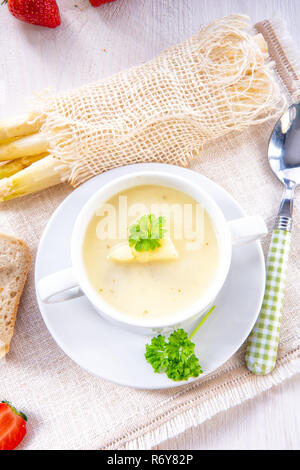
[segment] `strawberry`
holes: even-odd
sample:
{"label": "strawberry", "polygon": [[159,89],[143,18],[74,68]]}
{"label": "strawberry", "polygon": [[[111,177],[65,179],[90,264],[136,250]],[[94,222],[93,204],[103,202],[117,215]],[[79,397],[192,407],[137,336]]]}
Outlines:
{"label": "strawberry", "polygon": [[35,25],[43,26],[45,27],[54,28],[61,24],[59,10],[56,0],[5,0],[1,3],[7,3],[9,10],[13,16],[22,21]]}
{"label": "strawberry", "polygon": [[115,1],[116,0],[90,0],[90,2],[93,7],[97,7],[103,4],[108,3]]}
{"label": "strawberry", "polygon": [[4,401],[0,403],[0,450],[12,450],[16,448],[23,439],[26,433],[26,424],[27,418],[24,414],[17,411],[9,402]]}

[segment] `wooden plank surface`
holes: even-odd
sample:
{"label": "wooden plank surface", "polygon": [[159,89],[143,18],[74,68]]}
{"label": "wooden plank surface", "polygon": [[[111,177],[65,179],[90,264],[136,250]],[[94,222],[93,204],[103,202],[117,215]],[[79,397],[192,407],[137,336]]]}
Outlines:
{"label": "wooden plank surface", "polygon": [[[300,46],[300,0],[119,0],[115,3],[96,9],[91,8],[87,0],[60,0],[63,25],[55,30],[49,30],[20,23],[11,17],[4,6],[0,12],[0,118],[23,110],[24,102],[33,92],[48,87],[61,90],[103,77],[151,58],[165,48],[194,34],[205,24],[218,17],[232,13],[247,13],[254,22],[269,17],[278,16],[285,19],[294,38]],[[244,449],[265,448],[300,449],[300,407],[299,402],[300,378],[296,378],[226,413],[222,413],[200,427],[161,445],[159,449],[226,449],[237,448]]]}
{"label": "wooden plank surface", "polygon": [[225,412],[220,413],[200,426],[189,430],[183,434],[160,445],[156,449],[165,450],[195,449],[204,450],[261,450],[265,449],[272,450],[300,450],[300,404],[298,399],[300,390],[300,379],[299,375],[259,396]]}

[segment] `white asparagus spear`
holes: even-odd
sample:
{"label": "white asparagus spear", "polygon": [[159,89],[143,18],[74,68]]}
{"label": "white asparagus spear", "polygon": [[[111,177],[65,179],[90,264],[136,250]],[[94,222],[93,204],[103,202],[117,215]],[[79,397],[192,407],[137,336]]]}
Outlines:
{"label": "white asparagus spear", "polygon": [[70,173],[69,167],[58,160],[51,156],[47,156],[29,166],[10,177],[0,180],[0,201],[6,201],[23,195],[30,194],[66,181]]}
{"label": "white asparagus spear", "polygon": [[2,120],[0,120],[0,141],[5,140],[11,138],[23,136],[31,134],[38,132],[41,126],[41,119],[34,119],[34,116],[31,114],[24,114],[24,115],[13,118]]}
{"label": "white asparagus spear", "polygon": [[38,133],[36,134],[30,135],[10,142],[1,144],[0,147],[0,161],[8,161],[27,156],[37,155],[46,152],[48,149],[48,144],[47,139]]}
{"label": "white asparagus spear", "polygon": [[13,175],[34,163],[35,162],[47,156],[48,154],[49,153],[45,153],[41,154],[32,156],[24,157],[0,164],[0,180],[4,178],[7,178]]}

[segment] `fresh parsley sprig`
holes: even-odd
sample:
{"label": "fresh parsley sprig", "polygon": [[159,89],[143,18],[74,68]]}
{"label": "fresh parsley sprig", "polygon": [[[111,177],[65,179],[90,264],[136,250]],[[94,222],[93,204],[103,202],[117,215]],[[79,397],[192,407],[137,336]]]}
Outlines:
{"label": "fresh parsley sprig", "polygon": [[174,381],[185,381],[192,377],[197,377],[203,372],[199,363],[199,361],[194,352],[195,345],[191,340],[192,338],[203,324],[215,308],[215,305],[204,317],[190,336],[183,329],[179,329],[171,333],[167,341],[163,335],[152,338],[151,343],[146,345],[145,359],[152,365],[155,373],[161,373],[165,372],[168,377],[169,378]]}
{"label": "fresh parsley sprig", "polygon": [[130,247],[134,247],[136,251],[140,252],[144,251],[154,250],[162,245],[160,242],[163,238],[166,231],[164,227],[166,221],[165,217],[157,217],[153,214],[143,216],[134,224],[129,227],[129,243]]}

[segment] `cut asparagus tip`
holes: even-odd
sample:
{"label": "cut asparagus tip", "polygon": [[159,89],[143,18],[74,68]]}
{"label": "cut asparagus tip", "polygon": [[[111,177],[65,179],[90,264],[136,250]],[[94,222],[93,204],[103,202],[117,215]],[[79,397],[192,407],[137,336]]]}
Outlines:
{"label": "cut asparagus tip", "polygon": [[24,157],[14,160],[4,164],[0,164],[0,180],[4,178],[7,178],[15,174],[20,171],[29,166],[33,163],[47,156],[48,154],[49,153],[45,153],[41,154],[32,156]]}
{"label": "cut asparagus tip", "polygon": [[29,135],[39,131],[42,122],[42,118],[38,118],[32,114],[25,114],[15,118],[0,120],[0,141],[23,136]]}
{"label": "cut asparagus tip", "polygon": [[40,134],[34,134],[13,141],[8,143],[4,143],[0,145],[0,161],[14,160],[18,158],[36,155],[47,152],[48,148],[48,142],[46,138]]}
{"label": "cut asparagus tip", "polygon": [[51,156],[47,156],[29,166],[10,177],[0,180],[0,201],[4,202],[17,197],[30,194],[66,181],[70,173],[70,170],[68,166],[63,164],[53,157]]}

